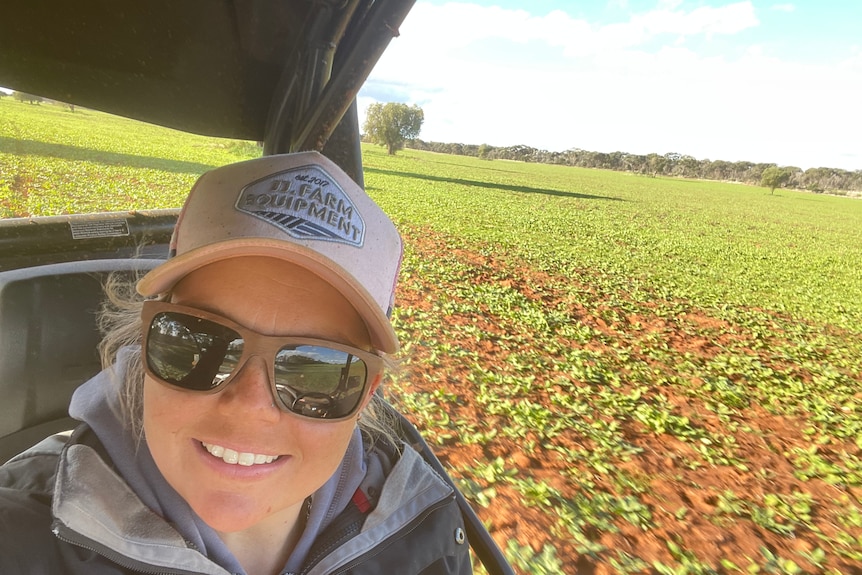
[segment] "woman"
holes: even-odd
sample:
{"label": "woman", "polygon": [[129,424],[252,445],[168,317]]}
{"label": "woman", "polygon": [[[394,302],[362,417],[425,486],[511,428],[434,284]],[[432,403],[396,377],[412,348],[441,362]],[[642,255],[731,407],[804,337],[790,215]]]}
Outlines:
{"label": "woman", "polygon": [[105,315],[107,334],[102,348],[105,371],[76,390],[69,413],[84,422],[68,439],[50,438],[0,467],[0,573],[249,573],[469,573],[471,569],[460,516],[451,488],[410,448],[399,443],[380,416],[386,412],[376,395],[387,354],[396,353],[399,343],[389,320],[401,255],[401,239],[391,221],[337,166],[316,152],[262,158],[221,168],[203,175],[189,195],[175,229],[169,260],[143,277],[136,288],[146,300]]}

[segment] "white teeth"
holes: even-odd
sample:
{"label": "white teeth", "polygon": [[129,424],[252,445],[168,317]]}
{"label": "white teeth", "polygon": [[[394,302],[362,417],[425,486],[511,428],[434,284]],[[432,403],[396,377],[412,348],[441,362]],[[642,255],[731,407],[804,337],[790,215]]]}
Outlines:
{"label": "white teeth", "polygon": [[238,464],[244,466],[249,466],[261,464],[268,464],[278,459],[278,456],[250,453],[248,452],[240,452],[217,445],[205,443],[201,444],[214,456],[221,459],[226,463],[231,464]]}
{"label": "white teeth", "polygon": [[236,464],[239,459],[239,452],[226,448],[225,449],[222,458],[226,463],[232,464]]}

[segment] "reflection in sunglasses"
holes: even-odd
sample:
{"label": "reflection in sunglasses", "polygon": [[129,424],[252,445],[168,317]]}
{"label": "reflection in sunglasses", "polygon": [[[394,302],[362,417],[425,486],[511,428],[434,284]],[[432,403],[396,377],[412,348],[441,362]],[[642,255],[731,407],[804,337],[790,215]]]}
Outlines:
{"label": "reflection in sunglasses", "polygon": [[151,376],[168,384],[185,390],[207,392],[216,391],[231,380],[241,368],[245,357],[255,354],[265,358],[271,367],[271,383],[277,403],[283,410],[316,419],[334,419],[348,417],[360,406],[370,375],[383,369],[381,359],[374,354],[339,344],[305,338],[270,336],[259,334],[214,314],[165,302],[145,302],[143,319],[149,318],[149,328],[145,335],[145,367]]}

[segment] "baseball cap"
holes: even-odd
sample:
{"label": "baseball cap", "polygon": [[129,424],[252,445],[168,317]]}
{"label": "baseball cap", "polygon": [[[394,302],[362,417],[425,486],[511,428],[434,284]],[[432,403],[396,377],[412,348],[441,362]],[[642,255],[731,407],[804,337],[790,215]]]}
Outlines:
{"label": "baseball cap", "polygon": [[169,291],[186,274],[215,261],[241,256],[265,256],[296,264],[316,274],[340,292],[354,307],[366,323],[374,348],[385,353],[398,351],[398,340],[390,321],[396,284],[403,251],[401,237],[391,220],[373,200],[333,162],[317,151],[268,156],[217,168],[202,175],[191,190],[181,211],[172,238],[168,260],[145,275],[137,285],[138,292],[147,298]]}

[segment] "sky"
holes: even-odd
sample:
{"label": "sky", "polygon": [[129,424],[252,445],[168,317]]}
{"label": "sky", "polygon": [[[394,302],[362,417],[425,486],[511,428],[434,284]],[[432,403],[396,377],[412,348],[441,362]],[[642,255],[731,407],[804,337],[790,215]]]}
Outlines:
{"label": "sky", "polygon": [[371,102],[401,102],[422,107],[425,119],[419,138],[427,141],[504,146],[521,144],[551,151],[573,149],[641,154],[674,152],[712,160],[769,162],[784,166],[862,169],[862,0],[725,1],[721,0],[479,0],[468,1],[418,0],[359,94],[360,123]]}

